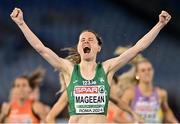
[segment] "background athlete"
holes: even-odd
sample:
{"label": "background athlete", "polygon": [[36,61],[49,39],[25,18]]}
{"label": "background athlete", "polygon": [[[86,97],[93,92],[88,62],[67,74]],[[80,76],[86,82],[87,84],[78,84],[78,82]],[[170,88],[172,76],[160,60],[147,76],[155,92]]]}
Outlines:
{"label": "background athlete", "polygon": [[146,59],[140,61],[136,64],[135,69],[134,80],[136,77],[137,83],[138,84],[134,87],[130,87],[129,89],[125,90],[125,92],[121,98],[122,100],[131,106],[133,110],[144,118],[145,122],[150,123],[163,123],[161,122],[170,123],[178,123],[178,122],[168,104],[168,98],[167,91],[164,89],[158,87],[154,87],[153,84],[153,78],[154,72],[151,62]]}
{"label": "background athlete", "polygon": [[36,100],[31,99],[30,96],[32,92],[32,88],[29,81],[29,77],[25,76],[19,76],[14,80],[13,85],[11,97],[10,102],[6,103],[5,102],[2,106],[2,109],[0,115],[0,122],[13,123],[39,123],[44,121],[46,116],[47,115],[46,110],[43,104]]}

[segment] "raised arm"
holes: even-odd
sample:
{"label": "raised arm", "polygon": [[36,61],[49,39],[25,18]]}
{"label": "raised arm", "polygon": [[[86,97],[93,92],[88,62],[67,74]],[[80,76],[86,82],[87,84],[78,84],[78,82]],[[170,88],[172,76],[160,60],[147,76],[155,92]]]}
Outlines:
{"label": "raised arm", "polygon": [[63,109],[67,106],[68,101],[66,89],[61,96],[52,108],[48,115],[47,114],[46,121],[48,123],[55,123],[55,119],[58,115],[59,114],[61,113]]}
{"label": "raised arm", "polygon": [[51,50],[45,46],[43,44],[38,38],[29,28],[25,22],[23,18],[23,13],[19,8],[15,8],[11,14],[10,17],[11,15],[12,20],[16,23],[23,33],[27,40],[34,49],[46,60],[56,69],[63,71],[61,72],[66,72],[71,73],[73,67],[72,63],[65,59],[59,57]]}
{"label": "raised arm", "polygon": [[106,72],[109,73],[107,72],[111,72],[115,73],[118,70],[128,62],[132,59],[140,52],[147,48],[153,41],[156,37],[162,28],[170,21],[171,17],[167,12],[164,11],[163,10],[159,16],[159,22],[144,36],[132,47],[130,48],[122,54],[119,56],[115,58],[105,61],[103,64],[104,67]]}

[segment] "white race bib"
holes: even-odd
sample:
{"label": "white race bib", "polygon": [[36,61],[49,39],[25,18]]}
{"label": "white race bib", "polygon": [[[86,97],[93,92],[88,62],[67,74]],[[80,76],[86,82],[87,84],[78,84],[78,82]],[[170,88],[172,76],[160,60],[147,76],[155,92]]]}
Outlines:
{"label": "white race bib", "polygon": [[105,89],[104,85],[99,85],[97,86],[75,86],[74,93],[74,101],[75,105],[76,113],[102,113],[104,112],[104,108],[106,101],[106,96]]}

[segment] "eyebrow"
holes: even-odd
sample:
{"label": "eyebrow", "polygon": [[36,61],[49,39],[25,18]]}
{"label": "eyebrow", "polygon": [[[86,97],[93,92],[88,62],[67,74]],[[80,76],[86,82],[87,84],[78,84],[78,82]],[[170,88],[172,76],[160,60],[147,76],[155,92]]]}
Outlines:
{"label": "eyebrow", "polygon": [[[89,37],[88,40],[93,40],[93,37]],[[85,38],[81,38],[81,40],[85,40]]]}
{"label": "eyebrow", "polygon": [[148,70],[153,68],[142,68],[144,69],[139,69],[142,70]]}
{"label": "eyebrow", "polygon": [[91,37],[87,39],[92,40],[94,39]]}
{"label": "eyebrow", "polygon": [[84,40],[86,38],[81,38],[81,40]]}

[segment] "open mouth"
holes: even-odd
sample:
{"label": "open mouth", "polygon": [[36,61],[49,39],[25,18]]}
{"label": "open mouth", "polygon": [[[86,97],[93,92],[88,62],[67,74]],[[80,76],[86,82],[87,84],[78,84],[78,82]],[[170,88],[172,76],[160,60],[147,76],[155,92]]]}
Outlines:
{"label": "open mouth", "polygon": [[84,47],[86,48],[83,48],[84,53],[90,53],[91,49],[88,47]]}

